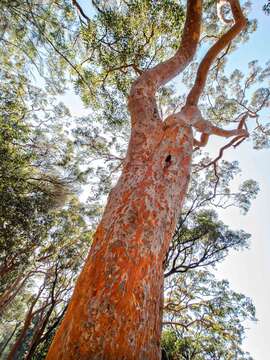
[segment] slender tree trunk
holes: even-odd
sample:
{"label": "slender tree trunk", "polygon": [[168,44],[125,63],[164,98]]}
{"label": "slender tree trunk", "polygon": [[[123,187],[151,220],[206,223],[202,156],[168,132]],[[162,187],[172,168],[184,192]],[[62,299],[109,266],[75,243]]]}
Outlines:
{"label": "slender tree trunk", "polygon": [[0,345],[0,355],[3,355],[9,343],[10,342],[19,326],[19,323],[17,323],[14,328],[13,330],[8,337],[4,339],[4,340]]}
{"label": "slender tree trunk", "polygon": [[8,355],[7,360],[12,360],[16,359],[16,356],[22,345],[25,338],[27,332],[31,324],[32,318],[33,318],[32,307],[28,313],[27,314],[24,323],[23,327],[18,337],[12,347]]}
{"label": "slender tree trunk", "polygon": [[16,356],[21,347],[23,343],[27,333],[31,325],[32,320],[37,313],[42,310],[42,308],[35,311],[34,312],[34,308],[41,295],[43,290],[44,290],[44,286],[42,286],[39,290],[37,295],[34,297],[29,309],[26,315],[23,326],[20,332],[18,337],[12,347],[8,355],[7,360],[12,360],[16,359]]}
{"label": "slender tree trunk", "polygon": [[37,347],[41,343],[41,339],[44,331],[48,323],[55,306],[55,302],[52,302],[52,303],[49,308],[44,317],[42,316],[39,322],[38,322],[33,330],[33,337],[28,349],[28,351],[24,358],[24,360],[30,360],[33,356]]}

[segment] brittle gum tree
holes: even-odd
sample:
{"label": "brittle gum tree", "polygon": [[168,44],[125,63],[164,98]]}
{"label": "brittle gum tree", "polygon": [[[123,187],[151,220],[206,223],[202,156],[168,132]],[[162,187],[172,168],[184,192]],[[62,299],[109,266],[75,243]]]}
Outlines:
{"label": "brittle gum tree", "polygon": [[[202,118],[198,103],[204,88],[210,67],[217,56],[245,27],[247,22],[243,14],[238,0],[228,0],[233,18],[230,27],[207,52],[199,65],[194,85],[187,95],[185,104],[180,112],[170,115],[163,122],[159,115],[155,97],[159,88],[163,86],[184,70],[194,57],[200,37],[202,10],[202,0],[188,0],[185,25],[179,48],[171,58],[142,73],[132,85],[128,100],[128,106],[131,116],[131,135],[122,173],[115,187],[111,192],[101,221],[97,229],[87,260],[78,280],[66,314],[50,348],[47,360],[66,359],[79,360],[94,359],[160,359],[161,353],[160,348],[163,282],[163,262],[179,216],[189,182],[193,148],[206,145],[209,135],[214,134],[223,137],[232,137],[232,143],[238,143],[248,135],[245,125],[246,114],[240,119],[238,127],[233,130],[225,130]],[[201,133],[200,141],[193,138],[193,128]],[[222,17],[224,13],[221,8],[220,15],[227,24],[229,20]]]}

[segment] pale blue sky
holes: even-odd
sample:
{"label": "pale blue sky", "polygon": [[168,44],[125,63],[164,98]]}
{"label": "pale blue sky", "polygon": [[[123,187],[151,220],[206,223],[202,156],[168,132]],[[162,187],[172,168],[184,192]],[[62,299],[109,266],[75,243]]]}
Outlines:
{"label": "pale blue sky", "polygon": [[[235,150],[229,150],[224,157],[227,161],[236,159],[240,162],[240,166],[242,170],[242,178],[252,178],[259,182],[260,188],[260,192],[257,198],[252,204],[251,208],[247,215],[241,215],[237,209],[229,209],[221,214],[222,220],[230,226],[236,229],[241,228],[248,232],[252,235],[250,249],[240,252],[233,252],[227,257],[225,261],[218,266],[217,276],[221,278],[227,278],[230,282],[231,286],[235,291],[239,291],[252,298],[256,308],[258,323],[251,325],[244,343],[245,350],[250,352],[255,360],[266,360],[270,359],[270,352],[269,348],[270,336],[269,326],[270,320],[269,302],[270,296],[270,283],[269,279],[270,271],[270,211],[269,207],[270,203],[270,150],[256,150],[252,149],[251,143],[244,143]],[[247,68],[247,63],[252,60],[258,59],[262,65],[270,59],[269,34],[270,17],[268,17],[262,12],[263,0],[253,1],[252,11],[250,18],[258,18],[258,30],[251,37],[249,42],[245,44],[229,58],[229,66],[231,69],[239,67],[244,72]],[[268,121],[270,120],[270,113],[269,110],[264,113]]]}
{"label": "pale blue sky", "polygon": [[[231,252],[224,262],[218,266],[216,274],[218,278],[227,278],[230,282],[232,289],[252,298],[256,307],[258,322],[250,325],[244,344],[244,349],[250,352],[255,360],[270,360],[270,353],[268,341],[270,342],[270,333],[269,329],[270,319],[269,303],[270,295],[270,283],[269,279],[270,269],[270,241],[269,236],[270,230],[269,211],[270,199],[270,150],[253,150],[250,142],[246,142],[235,150],[229,150],[225,153],[224,160],[239,160],[243,179],[252,178],[258,181],[261,190],[247,215],[241,215],[238,209],[230,208],[225,211],[220,212],[221,219],[233,229],[242,229],[252,234],[250,249],[240,252]],[[263,64],[270,59],[269,32],[270,19],[262,11],[262,6],[266,0],[253,1],[252,11],[250,18],[258,18],[258,30],[251,37],[250,41],[239,48],[235,53],[230,56],[228,65],[230,69],[239,68],[244,72],[247,68],[247,63],[252,60],[257,59]],[[64,98],[71,110],[73,115],[81,115],[89,111],[82,109],[79,99],[68,95]],[[207,149],[215,151],[220,147],[220,139],[213,139]],[[91,13],[90,0],[81,0],[84,9]],[[265,115],[270,119],[269,112]]]}

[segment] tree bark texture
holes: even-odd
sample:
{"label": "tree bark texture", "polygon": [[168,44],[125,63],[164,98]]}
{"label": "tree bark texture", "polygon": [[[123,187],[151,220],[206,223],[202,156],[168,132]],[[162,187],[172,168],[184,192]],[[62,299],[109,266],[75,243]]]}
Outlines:
{"label": "tree bark texture", "polygon": [[190,128],[175,125],[164,130],[159,126],[154,137],[152,132],[151,139],[155,153],[137,152],[139,146],[145,143],[145,135],[138,133],[131,138],[131,145],[129,149],[130,160],[126,162],[122,175],[109,197],[103,218],[97,230],[87,261],[78,281],[72,300],[62,324],[49,355],[47,359],[158,359],[160,351],[161,313],[162,305],[163,268],[162,264],[178,218],[180,209],[187,189],[192,150],[192,134]]}
{"label": "tree bark texture", "polygon": [[128,104],[131,116],[132,128],[128,150],[121,177],[109,196],[102,220],[98,227],[85,265],[79,277],[69,306],[47,356],[47,360],[156,360],[161,358],[160,344],[162,311],[163,262],[179,216],[188,186],[193,148],[193,138],[192,127],[197,127],[203,134],[215,133],[222,136],[244,135],[242,129],[233,130],[220,134],[221,129],[216,128],[202,118],[193,101],[180,112],[169,116],[164,122],[160,119],[155,100],[156,91],[183,70],[193,58],[200,37],[201,17],[201,0],[189,0],[187,6],[187,15],[180,48],[172,58],[143,73],[131,88]]}

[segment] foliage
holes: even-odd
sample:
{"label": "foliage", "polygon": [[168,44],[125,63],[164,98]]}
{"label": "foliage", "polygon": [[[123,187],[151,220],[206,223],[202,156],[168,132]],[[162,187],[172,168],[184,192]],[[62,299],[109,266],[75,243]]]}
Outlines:
{"label": "foliage", "polygon": [[23,71],[25,75],[31,75],[38,79],[42,79],[47,90],[53,93],[60,93],[64,91],[66,82],[66,75],[65,70],[69,67],[71,78],[75,72],[75,75],[80,76],[73,63],[76,49],[76,43],[71,44],[76,38],[76,29],[78,25],[76,21],[76,17],[69,1],[65,0],[60,2],[50,1],[41,1],[25,0],[21,1],[13,0],[2,0],[0,6],[1,13],[5,15],[2,19],[0,24],[1,34],[1,64],[9,66],[13,65],[13,72]]}
{"label": "foliage", "polygon": [[[126,98],[132,81],[143,71],[168,58],[178,46],[184,19],[184,3],[172,0],[93,1],[93,16],[88,17],[68,1],[1,0],[0,11],[5,15],[0,24],[1,61],[0,80],[0,240],[1,298],[0,348],[5,357],[14,349],[14,358],[43,359],[68,303],[74,283],[91,243],[92,232],[99,217],[104,200],[116,179],[124,157],[130,132]],[[214,167],[208,154],[198,151],[194,155],[195,160],[189,193],[166,259],[165,322],[174,321],[182,325],[166,325],[163,338],[164,357],[168,359],[249,359],[249,355],[242,352],[241,345],[244,334],[243,322],[247,319],[254,320],[254,307],[249,299],[232,291],[226,281],[217,281],[209,271],[233,249],[239,250],[247,246],[249,235],[241,230],[233,231],[219,219],[216,209],[236,206],[246,213],[258,192],[258,186],[254,180],[247,180],[232,191],[232,182],[240,171],[237,163],[224,161]],[[238,69],[229,74],[226,68],[226,55],[235,50],[256,29],[256,22],[251,21],[245,33],[222,54],[211,71],[201,104],[204,116],[215,124],[234,125],[242,111],[247,111],[254,116],[255,125],[249,125],[255,148],[269,147],[269,125],[259,119],[259,114],[269,106],[269,62],[264,68],[254,61],[249,64],[249,72],[245,75]],[[198,64],[194,61],[181,79],[182,93],[177,92],[178,82],[162,89],[158,95],[159,112],[163,118],[183,105],[185,88],[191,86]],[[90,110],[90,115],[73,119],[64,104],[55,100],[55,96],[73,87]],[[212,1],[205,1],[205,23],[200,51],[225,29],[216,23],[216,11]],[[84,201],[76,195],[81,191],[89,197]]]}
{"label": "foliage", "polygon": [[79,182],[81,182],[78,164],[74,158],[71,140],[66,138],[65,121],[68,117],[68,112],[62,103],[56,104],[39,89],[31,84],[27,78],[19,79],[11,74],[3,71],[1,75],[2,82],[0,103],[1,107],[0,126],[0,172],[1,180],[0,189],[1,203],[0,207],[1,229],[0,237],[1,257],[1,286],[8,286],[8,282],[14,280],[14,276],[19,273],[30,263],[31,255],[35,249],[47,238],[49,229],[52,225],[50,212],[63,205],[73,187]]}
{"label": "foliage", "polygon": [[[88,79],[92,85],[93,93],[97,99],[96,106],[104,109],[104,117],[113,116],[116,122],[119,109],[119,100],[125,101],[131,81],[135,79],[142,70],[150,67],[169,55],[175,49],[183,23],[183,8],[177,1],[173,0],[160,1],[138,0],[126,2],[122,0],[118,2],[110,1],[93,1],[93,5],[97,15],[88,22],[81,32],[87,53],[83,63],[85,70],[88,74]],[[89,103],[90,99],[88,94],[79,82],[79,88],[84,100]]]}
{"label": "foliage", "polygon": [[263,10],[268,16],[270,13],[270,1],[268,0],[268,2],[264,4],[263,9]]}
{"label": "foliage", "polygon": [[217,281],[212,274],[207,271],[202,271],[194,270],[176,277],[165,291],[165,307],[163,345],[164,359],[191,359],[198,360],[207,359],[211,360],[216,359],[251,359],[250,355],[243,352],[240,346],[243,339],[244,330],[243,321],[250,320],[255,320],[255,309],[250,299],[241,294],[236,293],[229,289],[228,281]]}
{"label": "foliage", "polygon": [[[31,320],[22,339],[20,339],[20,345],[16,357],[21,358],[30,351],[32,347],[48,342],[48,338],[51,339],[51,333],[59,323],[60,319],[67,304],[73,288],[74,282],[84,260],[91,242],[91,232],[89,226],[86,222],[87,208],[81,205],[77,198],[72,198],[69,203],[62,210],[54,212],[50,214],[50,232],[45,241],[31,254],[27,274],[24,270],[25,280],[25,284],[19,291],[15,301],[10,302],[8,308],[9,310],[4,312],[0,327],[4,330],[7,323],[9,323],[10,330],[2,332],[2,341],[12,332],[14,327],[18,326],[17,337],[21,335],[23,320],[23,316],[30,315]],[[15,312],[18,312],[18,317],[14,318]]]}

